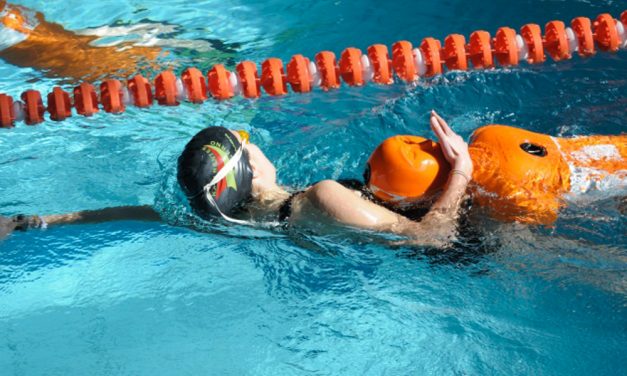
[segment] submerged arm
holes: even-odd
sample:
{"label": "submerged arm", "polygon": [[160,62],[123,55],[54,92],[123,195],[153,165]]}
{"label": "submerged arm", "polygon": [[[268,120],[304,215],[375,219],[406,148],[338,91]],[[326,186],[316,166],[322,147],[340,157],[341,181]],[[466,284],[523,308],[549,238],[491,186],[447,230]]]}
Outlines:
{"label": "submerged arm", "polygon": [[29,229],[33,229],[66,224],[85,224],[124,220],[151,221],[159,221],[160,217],[156,211],[150,206],[125,206],[82,211],[66,214],[62,214],[39,216],[31,216],[19,215],[12,217],[0,217],[0,240],[14,231],[25,231]]}
{"label": "submerged arm", "polygon": [[41,217],[44,223],[50,226],[65,224],[85,224],[124,220],[151,221],[159,221],[160,217],[156,211],[150,206],[124,206],[120,207],[114,207],[95,210],[89,210],[76,212],[67,214],[49,215]]}

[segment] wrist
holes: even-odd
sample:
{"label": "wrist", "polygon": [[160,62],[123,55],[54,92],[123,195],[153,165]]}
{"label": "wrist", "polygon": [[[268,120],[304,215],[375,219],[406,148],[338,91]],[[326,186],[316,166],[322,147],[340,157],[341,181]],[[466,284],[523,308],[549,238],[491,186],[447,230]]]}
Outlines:
{"label": "wrist", "polygon": [[473,169],[473,165],[471,160],[465,160],[463,161],[458,161],[454,164],[452,169],[451,172],[456,171],[460,171],[466,175],[469,179],[472,175]]}
{"label": "wrist", "polygon": [[47,224],[44,219],[40,216],[28,216],[21,214],[13,217],[12,219],[15,224],[15,230],[22,231],[26,231],[32,229],[43,229],[47,228]]}
{"label": "wrist", "polygon": [[464,171],[465,170],[457,169],[452,169],[449,174],[449,178],[451,181],[459,177],[460,181],[464,183],[464,185],[467,185],[471,180],[471,176]]}

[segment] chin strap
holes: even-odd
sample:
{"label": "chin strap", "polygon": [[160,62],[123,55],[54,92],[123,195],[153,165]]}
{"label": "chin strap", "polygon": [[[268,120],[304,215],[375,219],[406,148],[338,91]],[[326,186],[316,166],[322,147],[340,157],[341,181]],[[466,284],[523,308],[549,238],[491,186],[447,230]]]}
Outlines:
{"label": "chin strap", "polygon": [[244,220],[235,219],[223,213],[215,201],[210,191],[212,187],[219,183],[223,179],[233,170],[242,157],[244,148],[247,142],[247,139],[242,139],[240,146],[236,152],[220,170],[219,170],[211,181],[203,187],[203,190],[206,198],[222,217],[224,219],[230,222],[240,224],[251,224],[252,222]]}

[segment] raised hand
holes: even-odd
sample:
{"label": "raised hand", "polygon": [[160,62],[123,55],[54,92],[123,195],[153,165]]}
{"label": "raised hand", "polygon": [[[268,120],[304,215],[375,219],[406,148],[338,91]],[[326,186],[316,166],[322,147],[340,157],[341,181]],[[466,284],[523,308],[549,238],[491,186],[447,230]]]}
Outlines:
{"label": "raised hand", "polygon": [[472,174],[473,168],[473,164],[468,151],[468,145],[463,138],[454,132],[445,121],[434,111],[431,112],[430,122],[431,128],[438,138],[441,148],[446,159],[450,163],[454,170],[458,170],[470,177]]}

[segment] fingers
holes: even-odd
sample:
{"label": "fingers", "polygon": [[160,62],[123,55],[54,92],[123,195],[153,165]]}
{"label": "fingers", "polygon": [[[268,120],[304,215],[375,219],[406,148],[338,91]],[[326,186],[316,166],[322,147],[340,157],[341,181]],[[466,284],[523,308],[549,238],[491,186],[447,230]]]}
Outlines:
{"label": "fingers", "polygon": [[431,113],[438,121],[440,125],[444,131],[447,135],[452,135],[456,134],[449,126],[445,120],[438,114],[433,110],[432,109]]}
{"label": "fingers", "polygon": [[440,145],[447,159],[450,157],[454,157],[456,154],[451,146],[449,140],[449,136],[445,132],[436,118],[433,115],[430,120],[431,125],[431,129],[433,130],[437,137],[440,143]]}
{"label": "fingers", "polygon": [[430,121],[431,128],[436,135],[438,139],[440,142],[444,142],[447,136],[440,124],[435,116],[431,116]]}

